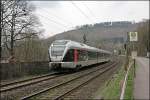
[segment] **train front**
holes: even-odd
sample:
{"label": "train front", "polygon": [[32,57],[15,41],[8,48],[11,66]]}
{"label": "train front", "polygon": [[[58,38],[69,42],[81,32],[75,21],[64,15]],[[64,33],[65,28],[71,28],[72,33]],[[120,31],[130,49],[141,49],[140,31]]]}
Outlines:
{"label": "train front", "polygon": [[49,58],[50,60],[49,65],[50,69],[54,69],[69,68],[71,66],[72,62],[68,62],[64,61],[64,57],[66,56],[67,50],[67,45],[69,41],[65,40],[58,40],[54,41],[51,45],[49,49]]}

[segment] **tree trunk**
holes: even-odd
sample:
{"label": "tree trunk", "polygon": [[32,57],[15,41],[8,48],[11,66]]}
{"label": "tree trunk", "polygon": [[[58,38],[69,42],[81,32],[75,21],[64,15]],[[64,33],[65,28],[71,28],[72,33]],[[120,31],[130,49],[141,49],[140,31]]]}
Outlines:
{"label": "tree trunk", "polygon": [[2,11],[2,0],[0,0],[0,61],[2,57],[2,42],[1,44],[2,40],[1,42],[2,34],[2,14],[3,16]]}
{"label": "tree trunk", "polygon": [[10,46],[11,44],[10,55],[13,56],[14,54],[14,37],[13,39],[14,33],[14,15],[13,13],[12,17],[11,30],[11,41]]}

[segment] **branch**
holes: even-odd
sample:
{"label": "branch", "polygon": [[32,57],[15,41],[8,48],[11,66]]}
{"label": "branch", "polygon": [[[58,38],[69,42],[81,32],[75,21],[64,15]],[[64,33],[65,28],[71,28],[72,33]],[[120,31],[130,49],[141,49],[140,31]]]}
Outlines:
{"label": "branch", "polygon": [[11,49],[9,48],[7,42],[9,41],[5,42],[4,43],[4,44],[9,52]]}
{"label": "branch", "polygon": [[8,9],[9,8],[14,4],[12,3],[11,3],[12,1],[11,0],[7,2],[5,1],[7,3],[3,4],[3,8],[5,6],[10,2],[10,3],[11,4],[7,6],[7,8],[5,8],[5,12],[2,13],[5,13]]}
{"label": "branch", "polygon": [[5,25],[8,24],[10,26],[11,26],[10,22],[11,24],[11,20],[5,21],[7,20],[3,21],[4,24],[2,26],[3,29]]}
{"label": "branch", "polygon": [[7,36],[7,37],[12,35],[3,35],[2,33],[2,36]]}
{"label": "branch", "polygon": [[4,20],[10,16],[13,16],[10,14],[12,13],[8,14],[4,17],[1,19]]}
{"label": "branch", "polygon": [[7,44],[9,41],[7,40],[7,36],[5,32],[4,33],[5,37],[5,41],[4,44],[9,51],[10,51],[10,49]]}
{"label": "branch", "polygon": [[37,33],[33,33],[29,36],[27,36],[20,38],[14,39],[14,41],[23,40],[21,39],[30,38],[33,36],[36,36]]}
{"label": "branch", "polygon": [[19,43],[21,44],[17,44],[13,45],[16,47],[19,47],[25,44],[23,43]]}
{"label": "branch", "polygon": [[13,37],[15,38],[17,35],[21,34],[21,31],[26,27],[29,25],[30,25],[30,23],[26,23],[28,24],[23,25],[19,31],[18,30],[18,34],[17,32]]}

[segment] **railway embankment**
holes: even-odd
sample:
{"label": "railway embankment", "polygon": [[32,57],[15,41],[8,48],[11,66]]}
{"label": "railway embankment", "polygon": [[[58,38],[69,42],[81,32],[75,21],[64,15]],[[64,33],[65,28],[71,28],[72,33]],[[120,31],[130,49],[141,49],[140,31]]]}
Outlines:
{"label": "railway embankment", "polygon": [[[94,98],[98,99],[102,98],[101,99],[103,98],[104,99],[120,99],[121,95],[122,95],[123,95],[123,99],[131,99],[135,98],[133,96],[134,80],[134,73],[136,66],[134,68],[133,61],[130,61],[128,68],[130,67],[131,68],[127,71],[125,71],[125,68],[123,63],[120,68],[119,70],[118,68],[118,70],[109,80],[105,82],[103,89],[98,90],[94,97]],[[124,87],[124,93],[122,94],[123,89]],[[125,76],[126,78],[126,83],[125,80]],[[125,86],[122,85],[125,84]]]}

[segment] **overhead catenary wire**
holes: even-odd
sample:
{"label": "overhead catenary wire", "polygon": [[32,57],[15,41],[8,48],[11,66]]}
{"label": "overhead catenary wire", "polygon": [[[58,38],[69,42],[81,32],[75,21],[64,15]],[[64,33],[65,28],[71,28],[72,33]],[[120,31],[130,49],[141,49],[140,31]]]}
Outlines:
{"label": "overhead catenary wire", "polygon": [[[59,26],[66,29],[66,27],[69,27],[67,26],[67,23],[68,25],[72,25],[72,23],[69,22],[69,21],[67,21],[61,18],[61,17],[56,16],[56,13],[54,17],[54,13],[51,14],[51,12],[48,11],[48,10],[42,8],[42,10],[44,10],[46,12],[47,15],[50,15],[50,16],[44,16],[44,15],[42,15],[42,14],[38,13],[39,16],[45,17],[47,20],[49,20],[50,22],[57,24]],[[71,2],[73,6],[74,5],[75,8],[78,9],[79,12],[81,13],[83,16],[86,17],[87,20],[90,22],[93,23],[93,21],[91,19],[80,7],[78,7],[78,5],[76,5],[74,2]],[[89,10],[89,8],[86,5],[84,5],[93,16],[92,11],[91,10]],[[53,18],[55,17],[55,19],[57,18],[58,20],[57,21],[52,19]],[[64,23],[61,23],[61,22],[65,22],[66,25],[64,25]],[[52,16],[50,17],[50,16]],[[62,21],[60,22],[60,21]],[[46,23],[48,23],[46,22]],[[94,31],[94,30],[93,31]]]}
{"label": "overhead catenary wire", "polygon": [[64,19],[61,17],[60,17],[53,13],[46,10],[46,9],[40,8],[43,10],[49,15],[50,15],[60,20],[62,20],[60,21],[66,24],[71,25],[73,28],[73,23],[69,22],[68,20]]}
{"label": "overhead catenary wire", "polygon": [[[42,22],[45,23],[48,25],[51,23],[48,22]],[[56,28],[60,29],[64,29],[65,28],[59,27]],[[57,26],[58,26],[58,25],[57,24]]]}
{"label": "overhead catenary wire", "polygon": [[63,26],[60,24],[52,20],[47,17],[40,14],[38,14],[39,16],[44,17],[49,21],[43,23],[45,23],[50,24],[48,22],[54,23],[59,27],[56,27],[60,30],[64,30],[63,31],[66,29],[63,29],[67,27]]}
{"label": "overhead catenary wire", "polygon": [[[54,28],[59,30],[63,30],[62,33],[64,30],[64,28],[60,27],[62,28],[58,27],[57,28],[52,26],[49,28],[53,29]],[[53,31],[49,31],[48,33],[53,34],[50,36],[55,35],[54,33],[54,29]],[[42,22],[47,24],[47,25],[51,23],[45,22]],[[41,36],[46,37],[44,35]]]}
{"label": "overhead catenary wire", "polygon": [[95,17],[95,15],[89,7],[83,2],[82,2],[84,6],[88,9],[89,13],[91,14],[94,19]]}
{"label": "overhead catenary wire", "polygon": [[92,22],[92,20],[83,12],[85,11],[83,11],[72,1],[71,0],[72,6],[73,4],[75,8],[77,8],[82,15],[85,16],[88,21]]}
{"label": "overhead catenary wire", "polygon": [[38,13],[38,15],[40,15],[42,17],[48,18],[46,19],[49,20],[49,21],[54,23],[64,28],[68,27],[67,26],[60,23],[54,20],[53,20],[46,16],[44,16]]}
{"label": "overhead catenary wire", "polygon": [[[88,20],[93,23],[92,20],[80,9],[73,1],[71,2],[80,12],[80,13],[84,15],[87,19]],[[94,31],[96,33],[94,29],[90,32]],[[88,27],[87,28],[88,30]]]}
{"label": "overhead catenary wire", "polygon": [[[63,28],[61,29],[65,32],[66,31],[66,27],[67,27],[69,26],[63,25],[63,24],[58,22],[54,20],[53,20],[47,16],[42,15],[38,13],[39,16],[44,17],[50,22],[55,23],[58,27],[59,25],[59,29],[60,29]],[[48,24],[50,23],[47,22],[43,22]],[[73,27],[69,27],[71,29]],[[61,28],[60,28],[60,27],[61,27]]]}

